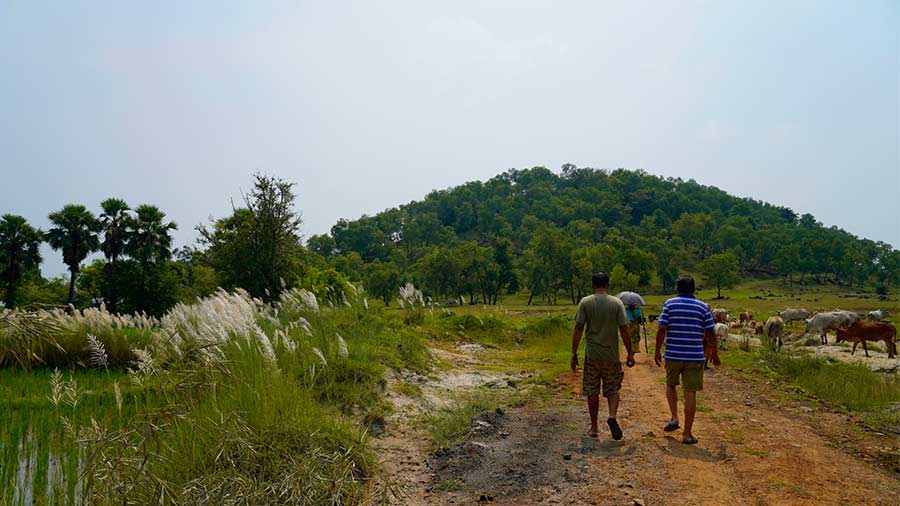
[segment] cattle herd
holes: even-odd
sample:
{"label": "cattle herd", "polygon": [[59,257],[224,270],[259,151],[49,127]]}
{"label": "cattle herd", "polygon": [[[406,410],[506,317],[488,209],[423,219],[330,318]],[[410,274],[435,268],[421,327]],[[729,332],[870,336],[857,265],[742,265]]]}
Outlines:
{"label": "cattle herd", "polygon": [[813,333],[819,336],[821,344],[828,344],[828,331],[835,331],[837,343],[847,341],[853,344],[851,355],[855,353],[856,346],[861,344],[868,358],[867,341],[881,341],[885,343],[889,358],[894,358],[897,353],[896,342],[896,328],[890,322],[884,321],[890,316],[890,312],[885,310],[871,311],[863,317],[854,312],[838,310],[827,312],[810,312],[805,309],[786,309],[768,318],[762,324],[753,319],[753,314],[749,311],[741,312],[737,318],[731,317],[725,309],[718,308],[713,310],[713,317],[716,323],[716,336],[720,341],[727,339],[729,328],[740,327],[749,329],[751,333],[765,337],[771,347],[780,348],[783,344],[782,338],[788,326],[797,321],[803,322],[805,334]]}

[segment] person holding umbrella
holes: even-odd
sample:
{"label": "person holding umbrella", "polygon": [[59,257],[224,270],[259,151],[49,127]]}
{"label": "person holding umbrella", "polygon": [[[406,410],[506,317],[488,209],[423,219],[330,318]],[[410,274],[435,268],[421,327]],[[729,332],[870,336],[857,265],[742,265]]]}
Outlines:
{"label": "person holding umbrella", "polygon": [[[639,306],[645,305],[643,298],[637,293],[630,291],[622,291],[617,296],[626,306],[626,313],[632,346],[633,353],[638,353],[640,348],[640,340],[641,332],[644,322],[644,316]],[[646,333],[644,333],[645,347],[649,353],[647,342]]]}

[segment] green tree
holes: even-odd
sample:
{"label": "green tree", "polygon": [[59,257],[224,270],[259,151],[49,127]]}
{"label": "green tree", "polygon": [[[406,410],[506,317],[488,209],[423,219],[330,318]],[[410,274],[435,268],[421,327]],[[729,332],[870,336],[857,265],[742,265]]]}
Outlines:
{"label": "green tree", "polygon": [[154,205],[140,205],[135,210],[136,215],[130,220],[125,252],[138,263],[140,274],[139,290],[143,295],[147,287],[148,277],[159,274],[158,270],[172,257],[172,240],[171,231],[176,230],[177,226],[173,221],[166,221],[166,214]]}
{"label": "green tree", "polygon": [[317,254],[324,257],[330,257],[335,253],[336,247],[335,240],[330,236],[326,234],[314,235],[307,240],[307,245],[308,249]]}
{"label": "green tree", "polygon": [[235,209],[232,216],[215,221],[212,228],[198,227],[202,244],[208,247],[205,256],[210,264],[218,273],[224,285],[229,288],[238,287],[246,289],[251,295],[268,300],[278,295],[285,286],[293,286],[303,273],[303,249],[300,236],[301,216],[294,209],[295,196],[293,190],[294,184],[277,178],[255,174],[253,188],[244,198],[245,208]]}
{"label": "green tree", "polygon": [[125,253],[130,217],[128,213],[129,207],[123,199],[110,198],[101,202],[100,222],[102,226],[103,236],[100,248],[106,259],[103,269],[102,296],[107,307],[111,312],[116,312],[119,304],[118,281],[116,277],[116,270],[119,260]]}
{"label": "green tree", "polygon": [[0,278],[5,284],[4,303],[7,308],[15,308],[18,302],[18,289],[26,273],[37,269],[41,261],[41,257],[39,249],[42,238],[41,232],[28,224],[24,217],[7,214],[0,218]]}
{"label": "green tree", "polygon": [[180,282],[180,288],[178,299],[183,302],[190,302],[210,294],[219,286],[215,271],[203,263],[203,253],[192,247],[184,247],[175,250],[174,255],[175,259],[171,265],[177,271]]}
{"label": "green tree", "polygon": [[623,264],[620,263],[615,265],[610,275],[610,293],[615,294],[624,291],[636,291],[638,288],[640,283],[640,279],[639,275],[627,271]]}
{"label": "green tree", "polygon": [[463,269],[462,260],[455,256],[450,248],[444,247],[439,247],[431,250],[416,263],[415,268],[422,285],[428,293],[437,297],[452,297],[462,302],[462,294],[460,280]]}
{"label": "green tree", "polygon": [[82,263],[90,253],[98,250],[100,246],[98,236],[101,226],[93,214],[81,205],[67,205],[59,211],[50,214],[49,219],[53,225],[45,235],[45,239],[54,250],[61,250],[64,262],[67,266],[70,273],[69,288],[67,300],[68,305],[73,303],[76,279]]}
{"label": "green tree", "polygon": [[573,260],[574,245],[572,240],[566,237],[559,228],[553,225],[543,224],[537,229],[524,254],[524,267],[526,278],[530,288],[529,306],[536,295],[544,295],[548,301],[556,302],[557,293],[560,288],[568,289],[572,298],[575,299],[575,289],[572,282],[575,276],[575,267]]}
{"label": "green tree", "polygon": [[379,261],[376,261],[368,266],[365,287],[366,291],[374,297],[381,299],[385,306],[389,306],[390,301],[402,283],[402,276],[399,270],[394,266],[390,264],[384,264]]}
{"label": "green tree", "polygon": [[736,256],[730,252],[726,252],[707,257],[699,266],[701,271],[706,276],[707,280],[715,285],[717,290],[717,298],[721,299],[721,289],[733,286],[738,281],[738,262]]}

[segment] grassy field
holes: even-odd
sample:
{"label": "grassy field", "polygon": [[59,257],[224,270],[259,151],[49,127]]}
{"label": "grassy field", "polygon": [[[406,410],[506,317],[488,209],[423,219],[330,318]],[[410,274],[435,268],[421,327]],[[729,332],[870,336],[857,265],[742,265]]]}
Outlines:
{"label": "grassy field", "polygon": [[[567,371],[574,307],[570,304],[528,306],[525,295],[509,296],[499,306],[466,306],[443,309],[385,307],[356,296],[336,307],[320,307],[311,294],[294,291],[271,307],[224,291],[192,306],[180,306],[160,321],[123,322],[99,313],[74,317],[60,315],[51,344],[33,335],[22,341],[20,326],[0,328],[0,441],[0,504],[104,504],[257,503],[322,503],[359,504],[371,499],[371,483],[378,470],[368,437],[368,427],[380,426],[392,407],[383,399],[384,369],[428,371],[432,366],[426,345],[451,349],[456,342],[475,342],[484,345],[484,367],[502,374],[530,373],[523,382],[542,386],[541,393],[527,396],[530,403],[554,393],[558,376]],[[821,358],[732,349],[722,353],[725,368],[770,379],[841,410],[862,413],[873,427],[897,427],[900,386],[897,377]],[[792,292],[776,281],[753,281],[724,292],[730,298],[710,303],[733,312],[750,308],[758,320],[787,307],[865,311],[880,308],[898,312],[897,303],[829,286],[798,287]],[[452,407],[431,412],[424,421],[437,447],[453,444],[475,414],[499,404],[489,391],[462,395]],[[665,296],[648,294],[646,313],[657,312]],[[106,361],[100,366],[88,334],[103,345]],[[523,401],[505,395],[504,404]]]}
{"label": "grassy field", "polygon": [[[385,367],[427,370],[429,364],[424,341],[416,332],[358,296],[337,307],[320,307],[309,293],[290,293],[274,306],[266,306],[239,294],[221,293],[190,306],[177,307],[159,323],[158,337],[140,342],[147,349],[128,352],[143,359],[128,373],[121,367],[83,367],[54,348],[53,358],[71,366],[55,374],[47,367],[0,369],[0,490],[0,504],[361,504],[368,498],[377,467],[367,436],[367,426],[380,421],[389,409],[381,394]],[[20,326],[2,328],[4,344],[15,343]],[[76,341],[84,337],[67,333],[47,338]],[[62,348],[80,355],[82,351],[64,341]],[[116,335],[112,328],[100,336]]]}

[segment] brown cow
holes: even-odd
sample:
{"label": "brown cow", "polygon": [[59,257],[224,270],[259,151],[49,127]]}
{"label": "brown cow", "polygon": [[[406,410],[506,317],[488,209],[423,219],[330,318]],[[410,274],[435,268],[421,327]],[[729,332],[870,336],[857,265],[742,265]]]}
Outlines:
{"label": "brown cow", "polygon": [[728,319],[728,314],[726,310],[721,308],[717,308],[712,311],[713,317],[715,323],[727,323]]}
{"label": "brown cow", "polygon": [[748,311],[744,311],[739,314],[739,320],[742,326],[743,325],[748,324],[752,319],[752,312]]}
{"label": "brown cow", "polygon": [[853,343],[851,354],[852,356],[858,344],[862,342],[863,347],[866,357],[868,357],[866,341],[883,341],[886,345],[888,352],[888,357],[893,358],[897,352],[896,345],[894,339],[896,336],[896,328],[891,324],[879,322],[875,322],[857,321],[845,329],[841,328],[837,329],[837,337],[836,342],[848,341]]}

